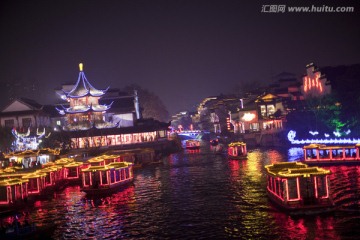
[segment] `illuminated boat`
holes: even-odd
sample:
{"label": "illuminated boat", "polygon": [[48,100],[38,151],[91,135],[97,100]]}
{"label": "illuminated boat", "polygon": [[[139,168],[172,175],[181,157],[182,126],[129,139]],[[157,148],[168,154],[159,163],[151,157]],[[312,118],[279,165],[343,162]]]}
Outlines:
{"label": "illuminated boat", "polygon": [[228,145],[228,158],[233,159],[247,159],[247,150],[246,143],[242,142],[233,142]]}
{"label": "illuminated boat", "polygon": [[27,186],[28,188],[28,180],[19,178],[14,178],[10,179],[4,179],[0,180],[0,207],[3,208],[3,207],[7,208],[12,206],[17,207],[23,205],[27,203],[28,193]]}
{"label": "illuminated boat", "polygon": [[74,161],[64,165],[63,167],[65,170],[64,180],[69,184],[72,183],[80,183],[81,177],[81,172],[80,172],[84,165],[83,162],[78,162]]}
{"label": "illuminated boat", "polygon": [[[44,175],[44,178],[40,178],[42,182],[42,190],[40,191],[46,192],[46,194],[56,190],[60,186],[59,182],[57,178],[57,174],[59,170],[60,169],[56,166],[52,166],[54,167],[49,167],[41,169],[30,175],[36,175],[36,173],[40,175]],[[45,193],[40,193],[43,194]]]}
{"label": "illuminated boat", "polygon": [[304,155],[304,162],[309,165],[314,164],[332,164],[351,163],[355,163],[360,164],[360,153],[359,155],[360,147],[360,143],[352,146],[345,146],[339,145],[335,146],[333,145],[329,146],[322,144],[311,144],[303,147]]}
{"label": "illuminated boat", "polygon": [[105,194],[113,192],[133,181],[133,163],[127,162],[113,162],[107,165],[99,165],[98,162],[92,162],[92,165],[85,169],[82,169],[81,172],[82,177],[81,180],[81,190],[90,195],[99,194]]}
{"label": "illuminated boat", "polygon": [[332,171],[317,167],[310,167],[305,164],[297,162],[284,162],[264,166],[267,172],[267,192],[270,199],[279,206],[294,215],[319,213],[332,211],[335,208],[329,192],[329,176]]}
{"label": "illuminated boat", "polygon": [[[53,190],[54,186],[53,184],[46,184],[47,180],[46,179],[49,175],[45,172],[40,172],[36,171],[36,172],[29,173],[24,175],[22,179],[28,180],[28,189],[27,187],[28,193],[28,197],[33,200],[46,195],[50,189]],[[44,191],[45,188],[48,191]]]}
{"label": "illuminated boat", "polygon": [[199,149],[200,147],[200,141],[198,140],[192,139],[188,139],[190,140],[186,140],[185,145],[186,149]]}

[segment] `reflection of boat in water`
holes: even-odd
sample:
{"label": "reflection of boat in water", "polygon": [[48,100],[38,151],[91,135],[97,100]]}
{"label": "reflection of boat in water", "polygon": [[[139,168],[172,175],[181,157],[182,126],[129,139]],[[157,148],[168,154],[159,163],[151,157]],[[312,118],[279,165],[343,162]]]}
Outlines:
{"label": "reflection of boat in water", "polygon": [[89,194],[105,194],[113,192],[124,186],[129,183],[133,180],[133,163],[127,162],[114,162],[104,165],[100,163],[96,162],[87,168],[81,170],[82,174],[81,190]]}
{"label": "reflection of boat in water", "polygon": [[317,167],[309,167],[305,164],[297,162],[283,162],[264,166],[266,167],[267,173],[267,192],[270,199],[279,206],[287,211],[291,214],[312,214],[332,211],[334,209],[334,205],[329,193],[329,176],[332,171]]}
{"label": "reflection of boat in water", "polygon": [[233,159],[247,159],[247,150],[246,143],[242,142],[233,142],[228,145],[228,158]]}
{"label": "reflection of boat in water", "polygon": [[185,145],[186,149],[199,149],[200,147],[200,141],[198,140],[192,139],[188,139],[190,140],[186,140]]}
{"label": "reflection of boat in water", "polygon": [[327,146],[323,144],[311,144],[303,147],[304,155],[304,162],[307,164],[330,164],[353,163],[360,163],[360,143],[352,146],[345,146],[340,145],[336,146],[335,145]]}

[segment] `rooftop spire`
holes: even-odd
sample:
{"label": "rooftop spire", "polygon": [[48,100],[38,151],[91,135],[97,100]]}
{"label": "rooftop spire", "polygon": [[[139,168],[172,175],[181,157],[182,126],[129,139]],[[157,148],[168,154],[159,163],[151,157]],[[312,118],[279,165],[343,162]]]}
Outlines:
{"label": "rooftop spire", "polygon": [[79,63],[79,68],[82,73],[83,70],[83,63]]}

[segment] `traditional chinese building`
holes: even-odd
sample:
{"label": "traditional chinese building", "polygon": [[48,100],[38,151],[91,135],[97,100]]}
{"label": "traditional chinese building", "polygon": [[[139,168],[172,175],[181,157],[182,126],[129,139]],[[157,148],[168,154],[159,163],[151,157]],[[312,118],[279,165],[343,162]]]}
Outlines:
{"label": "traditional chinese building", "polygon": [[[31,99],[25,98],[17,98],[9,103],[0,113],[0,126],[5,129],[11,132],[14,137],[14,142],[13,142],[10,150],[15,151],[20,151],[30,149],[37,149],[44,137],[48,136],[51,133],[45,129],[49,129],[51,123],[50,114],[47,110],[47,106],[42,105]],[[1,148],[5,148],[2,145]]]}
{"label": "traditional chinese building", "polygon": [[80,71],[78,79],[76,83],[72,89],[69,92],[63,91],[61,98],[69,102],[69,106],[67,107],[58,108],[59,113],[66,116],[66,125],[64,126],[64,130],[74,131],[79,130],[87,130],[93,127],[98,128],[111,128],[115,127],[115,124],[105,121],[104,114],[106,111],[110,109],[111,105],[105,105],[99,104],[99,99],[105,94],[108,89],[102,90],[97,89],[89,83],[87,79],[83,70],[83,64],[79,63]]}
{"label": "traditional chinese building", "polygon": [[[142,119],[136,90],[133,96],[118,96],[118,91],[114,91],[110,95],[111,89],[97,89],[88,81],[83,70],[83,65],[80,63],[80,70],[77,82],[73,85],[69,84],[63,86],[62,90],[57,92],[66,103],[55,108],[63,117],[56,121],[60,127],[61,132],[69,136],[71,140],[70,147],[75,148],[106,147],[155,141],[167,138],[167,131],[170,123],[164,123],[151,119]],[[116,108],[112,109],[113,105]]]}

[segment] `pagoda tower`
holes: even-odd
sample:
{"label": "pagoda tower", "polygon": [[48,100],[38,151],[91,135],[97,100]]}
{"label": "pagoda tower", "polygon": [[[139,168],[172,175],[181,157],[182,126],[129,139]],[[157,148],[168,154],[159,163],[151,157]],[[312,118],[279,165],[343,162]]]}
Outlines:
{"label": "pagoda tower", "polygon": [[109,87],[104,90],[100,90],[93,87],[87,79],[83,70],[83,64],[80,62],[79,67],[80,70],[77,82],[71,90],[67,92],[63,90],[61,96],[61,98],[65,100],[69,103],[69,107],[62,106],[62,108],[57,108],[60,114],[66,115],[67,122],[65,126],[64,125],[64,130],[72,131],[85,130],[92,128],[109,128],[116,127],[116,125],[112,123],[105,121],[104,113],[111,107],[112,103],[108,105],[100,105],[99,100],[107,91]]}

